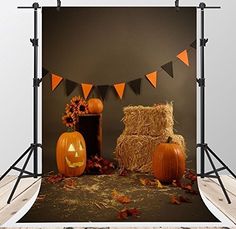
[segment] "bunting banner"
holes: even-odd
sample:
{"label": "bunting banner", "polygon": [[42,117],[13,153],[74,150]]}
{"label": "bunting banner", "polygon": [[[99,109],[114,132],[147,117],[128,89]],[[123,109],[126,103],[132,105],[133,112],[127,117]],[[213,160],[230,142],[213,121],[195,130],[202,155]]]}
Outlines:
{"label": "bunting banner", "polygon": [[150,73],[146,75],[146,77],[154,88],[156,88],[157,84],[157,71]]}
{"label": "bunting banner", "polygon": [[53,74],[51,74],[51,87],[52,91],[53,91],[58,87],[61,82],[62,82],[63,78],[57,75]]}
{"label": "bunting banner", "polygon": [[85,99],[87,99],[87,97],[88,97],[90,92],[93,87],[93,85],[91,84],[82,83],[81,85],[83,93]]}
{"label": "bunting banner", "polygon": [[189,66],[189,62],[187,50],[184,50],[184,51],[177,55],[177,59],[178,58],[184,63],[188,66]]}
{"label": "bunting banner", "polygon": [[104,101],[106,97],[108,90],[110,87],[109,85],[99,85],[95,87],[97,88],[102,99]]}
{"label": "bunting banner", "polygon": [[128,84],[135,94],[138,95],[140,94],[141,87],[141,83],[142,79],[140,78],[133,80],[128,82]]}
{"label": "bunting banner", "polygon": [[66,91],[66,95],[69,96],[74,90],[78,85],[76,82],[66,79],[65,86]]}
{"label": "bunting banner", "polygon": [[[97,89],[98,93],[103,100],[105,100],[108,91],[111,86],[111,85],[98,85],[83,83],[76,82],[66,79],[65,84],[66,90],[66,96],[70,96],[74,90],[78,85],[81,85],[83,96],[86,100],[88,97],[94,86]],[[171,61],[161,66],[159,70],[151,72],[145,75],[145,77],[151,85],[155,88],[157,88],[158,76],[160,71],[163,70],[169,75],[173,78],[174,78],[173,66],[173,61]],[[127,83],[131,89],[136,95],[140,95],[141,91],[141,84],[142,78],[138,78],[131,81],[128,81]],[[182,61],[185,65],[189,67],[190,65],[189,60],[188,49],[185,49],[176,55],[177,59]],[[51,88],[53,92],[59,85],[64,78],[53,73],[51,73],[52,80],[52,84]],[[115,89],[116,93],[117,93],[119,98],[122,99],[125,88],[124,84],[118,84],[120,83],[112,85],[116,88]],[[49,73],[50,73],[47,69],[43,68],[43,70],[42,68],[43,76],[45,76]],[[193,48],[195,47],[194,44],[196,44],[196,40],[189,45]]]}
{"label": "bunting banner", "polygon": [[189,45],[193,48],[196,49],[196,40],[195,40]]}
{"label": "bunting banner", "polygon": [[42,78],[46,76],[49,72],[47,69],[43,68],[42,69]]}
{"label": "bunting banner", "polygon": [[173,78],[174,78],[173,71],[173,62],[171,61],[167,63],[166,64],[161,66],[161,68]]}
{"label": "bunting banner", "polygon": [[124,98],[123,97],[124,92],[125,88],[125,83],[117,83],[119,84],[114,84],[114,87],[120,99]]}

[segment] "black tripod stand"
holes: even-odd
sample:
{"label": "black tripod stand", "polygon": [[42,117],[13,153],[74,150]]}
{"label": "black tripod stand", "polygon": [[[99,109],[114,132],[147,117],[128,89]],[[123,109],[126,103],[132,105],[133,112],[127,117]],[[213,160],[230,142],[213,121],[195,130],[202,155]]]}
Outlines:
{"label": "black tripod stand", "polygon": [[[201,29],[200,50],[200,64],[201,76],[197,81],[199,85],[200,89],[200,144],[196,144],[198,145],[196,146],[200,148],[201,158],[201,169],[200,174],[199,174],[201,178],[208,177],[213,178],[217,178],[219,183],[226,198],[229,204],[231,203],[230,199],[218,172],[226,169],[235,179],[236,177],[236,176],[227,166],[214,152],[208,145],[205,141],[205,68],[204,51],[206,44],[209,40],[204,38],[204,9],[207,8],[220,8],[218,7],[206,7],[206,3],[200,3],[199,7],[201,10]],[[206,155],[211,165],[213,170],[208,172],[205,172],[205,155]],[[212,155],[222,166],[223,167],[217,168],[216,167],[212,159]]]}
{"label": "black tripod stand", "polygon": [[[32,7],[18,7],[21,8],[33,8],[34,10],[34,38],[30,40],[34,49],[34,66],[33,89],[33,142],[29,147],[12,165],[0,178],[0,182],[11,170],[15,170],[20,172],[20,173],[16,181],[12,191],[7,202],[9,204],[11,201],[19,183],[22,178],[28,178],[30,177],[37,178],[42,175],[38,173],[38,148],[42,148],[42,145],[38,143],[38,88],[42,79],[38,79],[38,24],[37,20],[38,16],[38,9],[40,8],[38,3],[34,3]],[[33,156],[33,172],[30,172],[26,170],[27,164],[28,166],[29,161],[32,156]],[[22,168],[15,167],[17,166],[17,165],[25,156],[26,158]]]}

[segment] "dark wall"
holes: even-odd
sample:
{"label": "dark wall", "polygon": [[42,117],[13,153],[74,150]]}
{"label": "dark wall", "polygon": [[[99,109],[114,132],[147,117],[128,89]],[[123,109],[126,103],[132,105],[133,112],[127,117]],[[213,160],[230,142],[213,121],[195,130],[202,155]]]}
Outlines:
{"label": "dark wall", "polygon": [[[49,71],[79,83],[111,84],[143,77],[145,74],[160,68],[160,66],[175,58],[177,54],[189,46],[196,36],[196,16],[194,8],[183,8],[178,12],[173,8],[83,8],[62,8],[59,13],[55,8],[43,8],[43,66]],[[191,67],[187,67],[182,62],[177,60],[174,64],[174,80],[162,70],[159,74],[157,89],[150,86],[149,82],[143,78],[141,89],[141,95],[136,96],[127,85],[123,100],[119,100],[113,90],[110,90],[104,103],[103,124],[103,155],[112,160],[117,137],[121,134],[123,127],[121,120],[123,116],[122,107],[128,105],[151,105],[155,103],[174,101],[175,128],[177,133],[181,134],[186,138],[190,166],[195,166],[196,124],[196,53],[192,48],[189,54]],[[53,93],[50,89],[50,77],[45,77],[43,84],[43,166],[44,172],[56,170],[55,153],[56,141],[65,128],[61,122],[61,117],[64,111],[65,104],[69,102],[70,98],[75,95],[82,95],[81,89],[76,89],[68,98],[65,94],[63,82]]]}

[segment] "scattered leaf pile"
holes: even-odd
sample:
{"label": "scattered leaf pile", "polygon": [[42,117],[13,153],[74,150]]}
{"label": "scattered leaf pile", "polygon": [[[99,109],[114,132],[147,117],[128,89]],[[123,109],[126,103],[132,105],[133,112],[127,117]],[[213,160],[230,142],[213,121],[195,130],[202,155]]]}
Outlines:
{"label": "scattered leaf pile", "polygon": [[123,194],[118,192],[115,190],[113,190],[112,193],[112,198],[118,202],[122,204],[127,204],[131,202],[131,199],[127,196]]}
{"label": "scattered leaf pile", "polygon": [[180,205],[182,203],[191,203],[191,200],[189,198],[179,195],[181,196],[177,196],[173,195],[170,197],[170,203],[176,205]]}
{"label": "scattered leaf pile", "polygon": [[97,175],[106,175],[110,174],[114,171],[115,167],[113,163],[112,162],[108,160],[98,156],[93,156],[95,157],[91,157],[91,159],[88,159],[87,162],[85,172],[86,174]]}
{"label": "scattered leaf pile", "polygon": [[[136,208],[128,208],[126,207],[121,210],[117,209],[118,212],[117,217],[119,219],[124,220],[129,218],[130,217],[136,217],[136,218],[140,216],[141,212]],[[119,192],[114,189],[112,192],[112,198],[118,202],[124,205],[131,203],[133,201],[127,195],[123,195],[125,194]]]}
{"label": "scattered leaf pile", "polygon": [[151,179],[153,180],[146,178],[140,178],[140,181],[142,185],[147,186],[151,186],[161,189],[163,188],[163,186],[160,181],[156,179]]}
{"label": "scattered leaf pile", "polygon": [[136,217],[136,218],[140,216],[140,211],[136,208],[131,208],[129,209],[126,208],[122,209],[122,210],[118,212],[117,218],[120,219],[125,220],[123,219],[128,219],[130,217]]}
{"label": "scattered leaf pile", "polygon": [[49,174],[45,179],[48,183],[55,184],[61,182],[63,180],[64,180],[65,177],[61,174],[54,174],[54,172],[50,172]]}
{"label": "scattered leaf pile", "polygon": [[118,172],[119,176],[124,176],[124,177],[128,176],[128,171],[124,168],[120,169],[119,170],[119,174]]}
{"label": "scattered leaf pile", "polygon": [[180,187],[181,189],[185,190],[185,192],[190,194],[197,195],[198,193],[198,191],[193,188],[193,186],[197,180],[197,176],[195,172],[192,170],[186,170],[185,174],[184,175],[184,179],[180,181],[173,180],[172,185],[176,187]]}
{"label": "scattered leaf pile", "polygon": [[63,188],[68,191],[71,191],[77,188],[77,181],[75,179],[71,178],[67,178],[64,180],[64,184]]}

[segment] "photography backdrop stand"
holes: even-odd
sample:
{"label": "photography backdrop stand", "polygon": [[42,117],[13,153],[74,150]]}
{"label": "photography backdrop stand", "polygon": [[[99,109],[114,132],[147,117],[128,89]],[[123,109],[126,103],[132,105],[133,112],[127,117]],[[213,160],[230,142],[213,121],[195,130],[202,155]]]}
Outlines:
{"label": "photography backdrop stand", "polygon": [[[0,182],[11,170],[15,170],[20,172],[12,191],[7,202],[9,204],[11,201],[19,183],[22,178],[26,178],[30,177],[37,178],[43,175],[38,173],[38,148],[42,148],[42,145],[38,141],[38,89],[43,78],[38,78],[38,24],[37,20],[38,16],[38,9],[41,8],[38,3],[33,3],[32,7],[17,7],[23,9],[34,9],[34,38],[30,40],[34,48],[34,66],[33,89],[33,143],[31,143],[29,147],[15,162],[0,178]],[[200,3],[198,7],[195,8],[201,8],[201,27],[200,50],[200,77],[197,81],[200,88],[200,143],[196,145],[200,150],[201,159],[200,164],[200,174],[197,174],[202,178],[208,177],[213,178],[217,178],[224,194],[229,204],[231,203],[230,199],[222,181],[219,175],[219,171],[226,170],[236,179],[236,175],[228,167],[214,152],[208,145],[205,140],[205,56],[204,50],[207,43],[209,39],[205,39],[204,32],[204,9],[219,9],[220,7],[215,6],[207,7],[205,3]],[[205,155],[206,155],[211,165],[213,170],[205,173]],[[33,155],[33,172],[27,171],[26,168],[32,155]],[[22,168],[19,168],[15,166],[28,154]],[[217,169],[212,159],[212,156],[223,166]],[[176,0],[175,3],[176,10],[179,11],[180,10],[179,1],[180,0]],[[57,0],[57,10],[60,10],[61,5],[61,1]]]}
{"label": "photography backdrop stand", "polygon": [[[200,150],[201,159],[200,170],[200,174],[197,174],[202,178],[208,177],[211,178],[217,178],[219,183],[226,198],[228,203],[229,203],[230,205],[231,201],[226,190],[222,181],[219,175],[219,172],[223,170],[227,170],[235,179],[236,177],[236,176],[220,158],[214,152],[208,145],[205,140],[205,55],[204,50],[208,41],[209,40],[205,38],[204,31],[204,10],[207,9],[216,9],[221,7],[206,7],[206,3],[200,3],[199,7],[197,7],[201,9],[201,27],[200,50],[200,77],[197,81],[200,88],[200,142],[201,143],[197,144],[197,149],[199,146]],[[205,155],[206,155],[211,165],[213,170],[208,172],[205,172]],[[212,158],[212,156],[223,166],[219,168],[218,167],[217,169]]]}
{"label": "photography backdrop stand", "polygon": [[[42,146],[38,141],[38,89],[42,80],[38,78],[38,19],[38,9],[40,8],[38,3],[34,3],[31,7],[17,7],[19,8],[30,9],[34,9],[34,38],[30,40],[34,49],[34,66],[33,89],[33,141],[30,145],[25,151],[11,166],[0,178],[0,182],[11,170],[15,170],[19,172],[20,172],[17,178],[14,186],[7,202],[9,204],[11,201],[19,183],[22,178],[28,178],[30,177],[37,178],[43,174],[38,174],[38,148],[42,148]],[[29,162],[31,157],[33,157],[33,172],[30,172],[26,170],[26,168]],[[23,168],[16,167],[18,163],[24,159],[25,158],[26,158],[23,164]]]}

